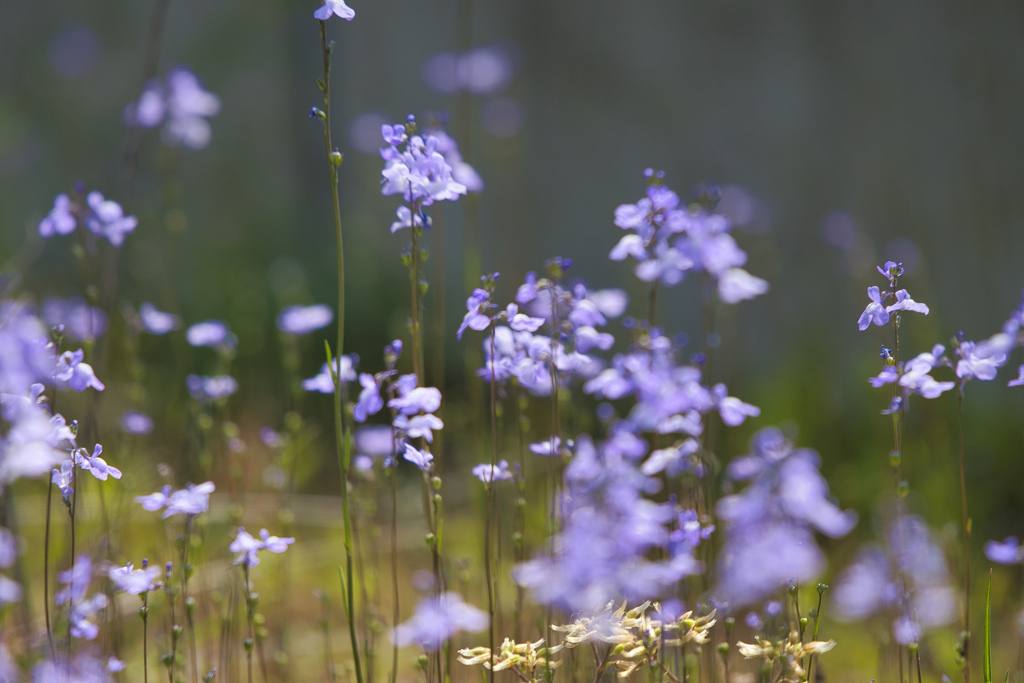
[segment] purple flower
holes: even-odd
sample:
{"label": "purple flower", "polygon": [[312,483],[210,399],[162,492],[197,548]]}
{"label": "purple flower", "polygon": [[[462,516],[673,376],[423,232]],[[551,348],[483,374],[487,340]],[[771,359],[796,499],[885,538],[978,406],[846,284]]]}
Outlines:
{"label": "purple flower", "polygon": [[414,227],[425,228],[429,228],[433,225],[430,218],[421,212],[414,214],[408,207],[403,205],[396,208],[396,218],[398,219],[391,224],[390,229],[392,235],[400,230]]}
{"label": "purple flower", "polygon": [[497,45],[473,48],[462,54],[443,52],[433,56],[424,63],[421,73],[424,82],[430,89],[443,94],[453,94],[461,90],[477,95],[487,95],[494,94],[501,90],[513,76],[515,69],[514,61],[508,51]]}
{"label": "purple flower", "polygon": [[374,376],[367,373],[361,373],[359,376],[359,382],[363,388],[353,411],[353,415],[355,420],[360,423],[365,422],[368,416],[375,414],[383,408],[384,404],[380,394],[380,386],[377,380]]}
{"label": "purple flower", "polygon": [[956,366],[956,374],[959,379],[976,379],[984,381],[989,381],[995,378],[999,367],[1005,364],[1007,357],[1006,353],[1000,352],[991,352],[990,348],[985,350],[990,352],[987,356],[979,354],[975,343],[971,341],[963,341],[958,345],[957,354],[961,357]]}
{"label": "purple flower", "polygon": [[242,564],[250,568],[254,567],[259,564],[258,552],[262,550],[268,550],[275,553],[283,553],[290,544],[294,543],[294,537],[283,538],[269,535],[268,529],[261,529],[259,541],[245,531],[244,527],[240,527],[235,539],[231,544],[228,550],[239,554],[233,562],[235,564]]}
{"label": "purple flower", "polygon": [[531,443],[528,447],[531,452],[541,455],[548,455],[546,456],[561,454],[561,438],[554,436],[546,440],[535,443]]}
{"label": "purple flower", "polygon": [[186,338],[189,344],[195,347],[216,347],[221,346],[234,347],[235,341],[226,324],[216,320],[208,320],[190,326],[186,332]]}
{"label": "purple flower", "polygon": [[892,365],[885,365],[879,375],[868,379],[873,388],[880,388],[885,385],[897,382],[900,379],[896,367]]}
{"label": "purple flower", "polygon": [[58,325],[63,325],[65,337],[81,341],[92,341],[106,331],[108,322],[106,313],[98,308],[90,306],[81,298],[63,299],[52,297],[44,300],[42,307],[42,318],[51,328]]}
{"label": "purple flower", "polygon": [[74,478],[74,463],[70,460],[65,460],[61,465],[60,469],[54,469],[51,474],[51,483],[59,488],[61,492],[63,500],[68,503],[74,491],[71,485]]}
{"label": "purple flower", "polygon": [[70,633],[72,637],[93,640],[98,635],[99,627],[90,621],[90,617],[107,606],[108,602],[107,595],[98,592],[88,599],[75,601],[69,610],[68,617],[70,624]]}
{"label": "purple flower", "polygon": [[67,235],[74,231],[77,223],[72,210],[73,204],[68,195],[62,193],[55,198],[53,208],[48,215],[41,220],[38,226],[38,232],[41,237],[48,238],[57,235]]}
{"label": "purple flower", "polygon": [[29,307],[21,302],[2,300],[0,304],[0,348],[4,349],[0,356],[0,394],[27,397],[32,390],[32,385],[48,378],[54,368],[55,354],[49,342],[49,334],[45,326]]}
{"label": "purple flower", "polygon": [[95,235],[106,238],[115,247],[120,247],[123,243],[125,236],[135,230],[139,220],[134,216],[125,216],[122,207],[117,202],[105,199],[102,194],[96,191],[92,191],[87,196],[86,200],[91,212],[85,215],[85,227]]}
{"label": "purple flower", "polygon": [[140,435],[149,434],[153,429],[153,420],[147,415],[137,411],[127,411],[123,414],[122,421],[122,428],[127,434]]}
{"label": "purple flower", "polygon": [[204,90],[197,76],[186,68],[180,66],[170,70],[164,83],[154,79],[147,84],[138,102],[125,108],[125,121],[130,125],[137,125],[147,128],[152,128],[163,124],[162,139],[168,146],[181,146],[193,149],[205,149],[211,138],[211,128],[206,118],[216,115],[220,109],[220,101],[218,97]]}
{"label": "purple flower", "polygon": [[81,469],[89,472],[98,480],[105,481],[110,477],[116,479],[120,479],[122,475],[121,471],[117,468],[107,464],[104,459],[100,456],[102,452],[102,446],[96,443],[92,456],[88,455],[84,449],[77,449],[74,454],[75,464]]}
{"label": "purple flower", "polygon": [[727,395],[727,389],[724,384],[719,383],[713,388],[712,392],[716,400],[718,411],[724,423],[729,426],[737,426],[743,423],[747,417],[756,417],[760,415],[760,409],[750,404],[745,403],[739,399]]}
{"label": "purple flower", "polygon": [[418,644],[428,651],[436,650],[456,633],[461,631],[478,632],[484,630],[489,622],[488,615],[481,610],[463,602],[461,596],[453,592],[448,592],[440,595],[426,597],[419,604],[413,617],[409,620],[395,627],[392,636],[393,642],[399,646]]}
{"label": "purple flower", "polygon": [[433,414],[417,415],[410,417],[399,414],[394,421],[394,426],[396,431],[399,435],[411,438],[424,438],[428,443],[432,443],[434,430],[442,429],[444,425],[442,421]]}
{"label": "purple flower", "polygon": [[509,303],[503,315],[508,322],[510,329],[517,332],[535,332],[545,323],[544,319],[530,316],[519,312],[518,306],[514,303]]}
{"label": "purple flower", "polygon": [[[333,394],[335,390],[331,367],[328,363],[324,363],[319,374],[311,378],[303,380],[302,386],[305,391],[315,391],[327,394]],[[355,366],[358,361],[358,357],[352,353],[332,359],[333,368],[340,382],[345,383],[353,381],[357,378]]]}
{"label": "purple flower", "polygon": [[82,554],[77,557],[71,569],[58,573],[58,581],[66,586],[54,595],[55,604],[60,605],[81,601],[87,592],[92,576],[92,561],[90,555]]}
{"label": "purple flower", "polygon": [[140,502],[145,510],[150,511],[164,510],[162,517],[167,518],[177,514],[196,515],[208,510],[209,502],[209,496],[215,489],[213,482],[206,482],[199,485],[187,484],[186,488],[172,492],[170,486],[164,486],[161,491],[145,496],[135,497],[136,502]]}
{"label": "purple flower", "polygon": [[6,528],[0,527],[0,568],[7,568],[12,566],[17,556],[17,543],[13,533]]}
{"label": "purple flower", "polygon": [[489,463],[480,464],[473,467],[471,471],[473,475],[486,484],[490,484],[496,481],[511,481],[515,478],[513,474],[509,469],[508,462],[503,459],[493,466]]}
{"label": "purple flower", "polygon": [[304,335],[328,325],[333,319],[333,312],[328,306],[321,304],[307,306],[289,306],[282,311],[277,320],[277,326],[283,332],[298,335]]}
{"label": "purple flower", "polygon": [[140,320],[144,329],[151,334],[158,335],[162,335],[177,329],[180,325],[180,319],[175,315],[157,310],[151,303],[145,302],[140,306],[139,313]]}
{"label": "purple flower", "polygon": [[895,302],[885,308],[886,312],[891,314],[896,311],[905,311],[918,312],[927,315],[930,311],[926,304],[915,302],[904,288],[895,292]]}
{"label": "purple flower", "polygon": [[324,0],[324,5],[314,12],[314,17],[321,21],[327,21],[333,16],[337,16],[343,19],[350,21],[354,18],[355,14],[354,10],[347,6],[344,0]]}
{"label": "purple flower", "polygon": [[984,551],[987,558],[991,561],[1006,565],[1024,563],[1024,549],[1019,544],[1018,539],[1014,536],[1009,536],[1002,543],[995,541],[988,541],[984,547]]}
{"label": "purple flower", "polygon": [[108,575],[111,581],[120,592],[136,595],[153,590],[157,590],[160,586],[159,580],[163,573],[163,569],[158,566],[148,566],[144,560],[142,569],[133,569],[133,565],[129,562],[123,567],[116,567],[109,570]]}
{"label": "purple flower", "polygon": [[867,291],[870,302],[861,315],[858,320],[858,328],[862,331],[866,330],[872,323],[879,326],[883,326],[888,323],[890,316],[883,303],[883,298],[878,286],[870,286]]}
{"label": "purple flower", "polygon": [[461,336],[467,328],[479,331],[485,330],[490,325],[492,320],[490,316],[485,312],[494,305],[490,303],[490,293],[484,289],[476,288],[466,302],[467,313],[465,315],[462,323],[457,331],[457,339],[461,340]]}
{"label": "purple flower", "polygon": [[1007,383],[1007,386],[1020,386],[1024,385],[1024,365],[1020,365],[1018,372],[1018,378],[1011,380]]}
{"label": "purple flower", "polygon": [[721,301],[727,304],[734,304],[744,300],[752,299],[765,293],[769,290],[769,283],[765,280],[752,275],[742,268],[734,267],[725,270],[718,279],[718,294]]}
{"label": "purple flower", "polygon": [[229,375],[207,376],[189,375],[186,379],[186,383],[191,396],[195,400],[201,402],[211,402],[227,398],[236,392],[238,387],[237,381]]}
{"label": "purple flower", "polygon": [[55,381],[62,384],[66,383],[72,390],[80,392],[90,387],[98,391],[103,391],[106,387],[96,376],[92,366],[83,362],[84,351],[80,349],[75,352],[66,352],[61,355],[52,376]]}
{"label": "purple flower", "polygon": [[416,211],[437,201],[454,200],[467,192],[466,186],[456,181],[451,167],[439,150],[439,139],[434,136],[407,135],[403,125],[390,126],[386,125],[382,127],[382,138],[390,146],[380,151],[385,163],[382,173],[382,195],[401,195]]}
{"label": "purple flower", "polygon": [[417,387],[417,378],[415,374],[399,376],[396,385],[400,396],[388,401],[388,406],[403,415],[410,416],[420,413],[433,413],[439,409],[441,401],[441,394],[438,389],[431,387]]}
{"label": "purple flower", "polygon": [[425,472],[429,471],[432,467],[433,457],[429,451],[422,451],[414,447],[410,443],[405,443],[403,457],[408,461],[412,463]]}

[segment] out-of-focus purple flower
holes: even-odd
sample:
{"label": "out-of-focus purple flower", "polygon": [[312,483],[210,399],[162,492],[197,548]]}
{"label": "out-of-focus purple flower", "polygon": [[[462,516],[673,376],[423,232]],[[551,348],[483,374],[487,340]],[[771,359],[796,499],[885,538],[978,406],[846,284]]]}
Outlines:
{"label": "out-of-focus purple flower", "polygon": [[61,491],[62,497],[65,502],[69,502],[74,491],[71,485],[74,478],[74,463],[70,460],[65,460],[61,465],[60,469],[54,469],[51,474],[51,483],[56,486]]}
{"label": "out-of-focus purple flower", "polygon": [[135,411],[127,411],[123,414],[122,421],[122,428],[127,434],[138,435],[143,435],[151,433],[154,426],[153,421],[149,416],[141,412]]}
{"label": "out-of-focus purple flower", "polygon": [[145,496],[139,496],[134,499],[141,504],[145,510],[150,511],[164,510],[162,517],[167,518],[177,514],[196,515],[207,511],[209,504],[209,496],[215,489],[213,482],[206,482],[198,485],[187,484],[186,488],[171,492],[171,486],[164,486],[161,491]]}
{"label": "out-of-focus purple flower", "polygon": [[13,533],[4,527],[0,527],[0,568],[7,568],[12,566],[17,556],[17,543]]}
{"label": "out-of-focus purple flower", "polygon": [[990,348],[985,356],[977,353],[977,345],[972,341],[962,341],[957,348],[957,354],[960,358],[956,366],[956,373],[957,377],[964,380],[971,379],[977,379],[983,381],[989,381],[995,378],[999,368],[1006,363],[1007,357],[1006,353],[997,351],[993,352]]}
{"label": "out-of-focus purple flower", "polygon": [[410,443],[405,443],[403,457],[408,461],[412,463],[425,472],[429,471],[432,467],[433,457],[429,451],[422,451],[414,447]]}
{"label": "out-of-focus purple flower", "polygon": [[86,449],[78,449],[74,452],[75,464],[82,470],[88,471],[98,480],[105,481],[110,477],[116,479],[120,479],[122,475],[121,471],[117,468],[110,465],[100,456],[102,452],[102,445],[96,443],[92,455],[87,454]]}
{"label": "out-of-focus purple flower", "polygon": [[115,567],[110,569],[108,573],[109,578],[118,590],[125,593],[136,595],[146,592],[156,590],[160,587],[160,579],[163,574],[163,568],[159,566],[147,566],[144,560],[142,569],[134,569],[132,563],[128,563],[123,567]]}
{"label": "out-of-focus purple flower", "polygon": [[347,6],[344,0],[324,0],[324,4],[314,12],[314,17],[321,21],[326,21],[335,16],[350,21],[355,17],[355,11],[351,8]]}
{"label": "out-of-focus purple flower", "polygon": [[234,349],[235,340],[228,327],[224,322],[215,320],[208,320],[190,326],[186,332],[186,338],[189,344],[195,347],[213,347],[226,346]]}
{"label": "out-of-focus purple flower", "polygon": [[121,205],[114,201],[105,199],[99,191],[92,191],[87,196],[86,200],[91,212],[85,214],[85,226],[89,231],[98,236],[106,238],[114,247],[120,247],[123,243],[126,235],[134,231],[138,224],[138,219],[134,216],[125,216]]}
{"label": "out-of-focus purple flower", "polygon": [[88,619],[93,615],[107,606],[108,602],[107,596],[102,593],[96,593],[90,599],[76,600],[71,606],[68,613],[68,619],[70,623],[70,633],[72,637],[93,640],[98,635],[99,627]]}
{"label": "out-of-focus purple flower", "polygon": [[77,557],[71,569],[58,573],[58,581],[66,586],[54,595],[55,604],[60,605],[81,601],[87,592],[92,578],[92,561],[90,555],[82,554]]}
{"label": "out-of-focus purple flower", "polygon": [[268,550],[275,553],[283,553],[290,544],[294,543],[294,537],[283,538],[269,535],[268,529],[262,529],[258,540],[245,531],[244,527],[240,527],[235,539],[231,544],[228,550],[239,554],[233,562],[251,568],[259,564],[258,552],[262,550]]}
{"label": "out-of-focus purple flower", "polygon": [[1018,371],[1018,378],[1008,381],[1007,386],[1020,386],[1024,385],[1024,365],[1020,365]]}
{"label": "out-of-focus purple flower", "polygon": [[554,436],[546,440],[535,443],[531,443],[528,447],[531,452],[541,455],[555,455],[561,453],[561,438]]}
{"label": "out-of-focus purple flower", "polygon": [[52,297],[43,301],[42,308],[42,317],[48,326],[53,327],[59,325],[64,325],[64,333],[67,338],[83,341],[92,341],[106,332],[108,321],[106,313],[98,308],[89,306],[82,298],[63,299]]}
{"label": "out-of-focus purple flower", "polygon": [[127,106],[125,110],[126,124],[152,128],[163,124],[162,139],[168,146],[181,146],[193,149],[204,149],[211,140],[211,128],[206,118],[216,115],[220,109],[220,101],[217,96],[204,90],[197,76],[187,68],[178,66],[169,72],[164,82],[153,80],[147,84],[138,102]]}
{"label": "out-of-focus purple flower", "polygon": [[139,309],[139,314],[140,320],[144,329],[151,334],[158,335],[163,335],[176,329],[180,326],[180,319],[175,315],[160,311],[149,302],[144,302]]}
{"label": "out-of-focus purple flower", "polygon": [[760,409],[737,398],[728,396],[727,389],[724,384],[719,383],[713,387],[712,392],[716,400],[718,410],[724,423],[729,426],[737,426],[743,423],[747,417],[756,417],[760,415]]}
{"label": "out-of-focus purple flower", "polygon": [[739,267],[726,269],[718,279],[718,290],[719,298],[723,303],[734,304],[744,300],[752,299],[765,293],[769,290],[769,284],[766,280],[753,276],[745,270]]}
{"label": "out-of-focus purple flower", "polygon": [[4,349],[0,356],[0,394],[23,397],[28,396],[32,390],[32,385],[43,381],[49,377],[55,366],[55,353],[50,341],[47,329],[29,306],[19,301],[1,300],[0,305],[0,348]]}
{"label": "out-of-focus purple flower", "polygon": [[20,478],[32,478],[45,476],[66,457],[70,448],[74,448],[74,433],[69,429],[60,415],[51,416],[46,408],[20,397],[0,398],[3,403],[3,416],[10,424],[7,434],[0,444],[0,492],[8,484]]}
{"label": "out-of-focus purple flower", "polygon": [[752,438],[752,453],[729,464],[728,475],[734,480],[751,479],[750,485],[740,493],[721,498],[716,509],[719,518],[726,522],[726,542],[720,561],[720,595],[735,606],[757,601],[790,582],[801,583],[813,579],[824,567],[824,557],[814,542],[813,529],[832,537],[840,537],[851,531],[857,517],[851,512],[842,512],[828,497],[828,485],[818,471],[819,456],[809,449],[794,449],[778,429],[766,428]]}
{"label": "out-of-focus purple flower", "polygon": [[867,291],[870,302],[862,313],[858,320],[858,328],[862,331],[866,330],[872,323],[879,326],[883,326],[888,323],[890,315],[883,303],[883,298],[878,286],[870,286]]}
{"label": "out-of-focus purple flower", "polygon": [[479,331],[485,330],[491,324],[492,318],[486,311],[494,306],[490,301],[490,292],[484,289],[476,288],[466,302],[467,311],[461,324],[457,331],[457,339],[461,340],[461,336],[467,328]]}
{"label": "out-of-focus purple flower", "polygon": [[[70,683],[109,683],[113,680],[108,674],[104,662],[87,653],[79,653],[72,657],[70,663],[65,659],[52,660],[48,659],[39,663],[33,668],[31,680],[34,683],[55,683],[59,681]],[[11,677],[11,681],[18,680]]]}
{"label": "out-of-focus purple flower", "polygon": [[116,673],[122,671],[127,667],[124,661],[120,660],[115,655],[110,655],[107,660],[106,669],[108,673]]}
{"label": "out-of-focus purple flower", "polygon": [[227,398],[236,392],[238,388],[237,381],[229,375],[207,376],[189,375],[186,379],[186,384],[192,399],[201,402],[211,402]]}
{"label": "out-of-focus purple flower", "polygon": [[77,222],[72,211],[73,203],[67,194],[62,193],[55,198],[53,207],[49,214],[41,220],[38,226],[38,232],[41,237],[48,238],[57,235],[68,235],[76,228]]}
{"label": "out-of-focus purple flower", "polygon": [[451,166],[453,179],[466,187],[467,192],[480,193],[484,188],[484,181],[474,167],[463,160],[456,140],[441,128],[432,127],[424,130],[422,135],[435,137],[437,141],[437,151],[443,156],[445,161]]}
{"label": "out-of-focus purple flower", "polygon": [[[21,585],[17,582],[4,576],[0,575],[0,608],[18,602],[22,599],[23,591]],[[2,654],[0,652],[0,681],[7,683],[7,681],[16,681],[17,677],[4,678],[4,674]]]}
{"label": "out-of-focus purple flower", "polygon": [[353,417],[358,422],[365,422],[368,416],[375,414],[383,408],[384,404],[383,400],[380,394],[380,386],[377,380],[373,375],[366,373],[359,374],[359,381],[362,388],[358,400],[353,409]]}
{"label": "out-of-focus purple flower", "polygon": [[491,484],[496,481],[510,481],[514,480],[514,476],[510,469],[507,461],[503,459],[493,466],[489,463],[485,463],[474,466],[471,471],[473,475],[486,484]]}
{"label": "out-of-focus purple flower", "polygon": [[[955,615],[956,597],[951,587],[943,551],[924,522],[915,516],[903,516],[890,527],[886,553],[876,546],[868,546],[842,575],[834,588],[836,610],[840,618],[851,620],[863,619],[884,609],[895,607],[898,615],[893,624],[893,633],[898,644],[908,645],[919,641],[923,629],[948,623]],[[908,591],[903,591],[904,581]]]}
{"label": "out-of-focus purple flower", "polygon": [[[335,389],[330,364],[324,363],[319,374],[311,378],[303,380],[302,386],[305,391],[314,391],[327,394],[333,394]],[[340,382],[345,383],[353,381],[357,378],[355,367],[358,361],[358,356],[350,354],[332,359],[333,368]]]}
{"label": "out-of-focus purple flower", "polygon": [[395,627],[391,637],[397,646],[421,645],[427,651],[435,651],[454,634],[461,631],[478,632],[486,628],[489,622],[487,614],[481,610],[464,602],[457,593],[448,592],[440,595],[426,597],[419,604],[413,617],[409,620]]}
{"label": "out-of-focus purple flower", "polygon": [[989,541],[984,545],[984,551],[987,558],[991,561],[1006,565],[1024,563],[1024,548],[1020,547],[1018,539],[1014,536],[1009,536],[1003,542]]}
{"label": "out-of-focus purple flower", "polygon": [[328,306],[321,304],[316,304],[309,306],[289,306],[282,311],[277,320],[277,326],[283,332],[298,335],[304,335],[328,325],[333,319],[333,312]]}
{"label": "out-of-focus purple flower", "polygon": [[400,396],[388,401],[388,406],[406,416],[411,416],[420,413],[433,413],[439,409],[441,401],[441,394],[438,389],[431,387],[418,387],[416,374],[401,375],[395,383]]}
{"label": "out-of-focus purple flower", "polygon": [[425,84],[434,91],[444,94],[452,94],[461,90],[477,95],[491,95],[502,89],[514,75],[515,65],[509,50],[503,46],[493,45],[473,49],[461,54],[442,52],[428,59],[422,67],[421,75]]}
{"label": "out-of-focus purple flower", "polygon": [[390,229],[391,235],[403,229],[409,229],[414,227],[428,229],[432,226],[432,220],[422,212],[413,213],[407,206],[403,205],[396,208],[396,221],[392,222]]}
{"label": "out-of-focus purple flower", "polygon": [[412,438],[424,438],[428,443],[432,443],[434,430],[438,430],[444,427],[443,421],[432,414],[408,416],[400,414],[395,418],[393,425],[400,436]]}
{"label": "out-of-focus purple flower", "polygon": [[88,388],[92,388],[98,391],[103,391],[106,387],[96,376],[92,366],[83,362],[84,356],[84,351],[80,349],[74,352],[64,352],[58,359],[57,365],[51,377],[61,385],[65,384],[75,391],[81,392]]}

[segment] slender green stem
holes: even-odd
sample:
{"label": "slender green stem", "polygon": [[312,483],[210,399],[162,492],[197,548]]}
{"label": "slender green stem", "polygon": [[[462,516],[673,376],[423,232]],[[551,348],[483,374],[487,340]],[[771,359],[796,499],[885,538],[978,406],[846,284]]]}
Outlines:
{"label": "slender green stem", "polygon": [[198,672],[197,653],[193,615],[196,603],[189,597],[188,588],[188,581],[190,577],[191,569],[189,562],[188,553],[191,543],[191,534],[195,515],[188,514],[185,521],[181,553],[181,581],[183,604],[185,608],[186,623],[189,630],[189,643],[193,683],[198,683]]}
{"label": "slender green stem", "polygon": [[963,414],[964,386],[962,382],[958,392],[959,454],[961,499],[962,509],[962,525],[964,549],[964,572],[963,651],[964,662],[963,671],[965,683],[970,683],[969,649],[970,639],[970,551],[971,523],[968,516],[965,465],[965,436]]}
{"label": "slender green stem", "polygon": [[[420,386],[424,386],[423,358],[423,342],[419,317],[420,299],[420,253],[419,240],[421,229],[413,226],[412,230],[410,262],[411,312],[412,359],[414,373]],[[415,207],[410,205],[410,211],[414,211]]]}
{"label": "slender green stem", "polygon": [[494,522],[495,472],[497,456],[497,420],[495,363],[492,361],[496,358],[494,325],[490,326],[490,353],[492,360],[491,367],[490,386],[491,451],[490,482],[485,482],[487,501],[487,514],[485,530],[484,549],[485,576],[487,585],[489,620],[489,634],[490,662],[491,666],[487,668],[487,680],[493,681],[495,660],[495,601],[491,562],[491,543],[492,527]]}
{"label": "slender green stem", "polygon": [[142,596],[143,606],[141,612],[141,617],[143,621],[143,655],[144,677],[144,683],[148,683],[148,591],[143,591]]}
{"label": "slender green stem", "polygon": [[254,603],[249,577],[250,569],[247,563],[243,563],[244,581],[244,588],[246,597],[247,611],[247,618],[249,629],[249,637],[244,644],[247,660],[247,677],[248,683],[253,683],[253,651],[255,644],[255,626]]}
{"label": "slender green stem", "polygon": [[51,512],[52,494],[54,485],[49,481],[47,498],[45,524],[44,547],[44,572],[43,579],[44,601],[44,610],[47,634],[51,655],[51,659],[56,660],[50,614],[49,585],[49,564],[50,548]]}
{"label": "slender green stem", "polygon": [[[335,228],[338,271],[338,295],[337,340],[336,351],[339,362],[344,348],[345,291],[343,240],[338,188],[339,182],[338,169],[342,156],[334,150],[331,134],[331,93],[330,86],[331,50],[326,37],[326,21],[319,21],[319,28],[323,66],[322,91],[324,104],[323,117],[325,148]],[[336,441],[339,463],[344,524],[346,560],[345,564],[346,602],[352,652],[357,683],[363,683],[360,654],[355,623],[352,542],[352,525],[348,487],[349,443],[342,403],[342,391],[340,379],[335,377],[335,415]]]}

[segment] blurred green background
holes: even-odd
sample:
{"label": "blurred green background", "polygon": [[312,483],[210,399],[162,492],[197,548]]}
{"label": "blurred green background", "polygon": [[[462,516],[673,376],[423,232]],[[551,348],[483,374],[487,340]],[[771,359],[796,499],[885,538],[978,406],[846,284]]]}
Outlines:
{"label": "blurred green background", "polygon": [[[480,198],[434,208],[428,313],[436,335],[427,354],[444,354],[448,411],[466,401],[463,354],[479,340],[454,343],[468,286],[483,272],[502,272],[498,300],[509,300],[523,274],[554,254],[575,258],[572,274],[595,288],[618,286],[643,296],[628,267],[605,258],[620,234],[612,222],[614,208],[642,196],[644,167],[660,168],[681,195],[700,182],[719,182],[749,220],[735,231],[751,272],[772,282],[770,294],[719,313],[721,343],[712,378],[763,410],[761,417],[718,437],[723,460],[742,454],[753,430],[787,420],[799,425],[799,444],[819,450],[835,497],[862,513],[857,537],[872,537],[877,500],[892,491],[885,393],[868,387],[889,331],[856,331],[868,284],[883,284],[873,267],[889,257],[907,264],[903,285],[932,308],[929,317],[905,316],[901,349],[915,355],[963,330],[968,338],[988,338],[1017,304],[1024,282],[1024,11],[1020,4],[752,2],[472,0],[353,1],[356,20],[328,24],[334,41],[334,136],[345,156],[341,180],[348,283],[346,352],[358,352],[367,371],[378,369],[382,344],[404,334],[409,284],[398,254],[408,237],[387,233],[397,202],[379,195],[380,160],[353,129],[365,113],[400,122],[408,113],[451,112],[449,129],[487,184]],[[334,239],[320,125],[306,115],[320,100],[314,81],[320,69],[315,3],[220,0],[170,0],[158,72],[186,64],[222,102],[209,149],[165,150],[155,130],[144,134],[129,211],[140,218],[121,258],[121,298],[179,312],[187,323],[224,318],[239,337],[232,415],[250,442],[261,424],[279,425],[287,401],[274,317],[287,303],[335,303]],[[36,297],[79,295],[81,287],[67,238],[42,242],[35,229],[56,195],[78,181],[113,196],[126,132],[121,113],[139,94],[153,3],[54,0],[46,3],[6,3],[0,15],[0,259]],[[983,576],[982,541],[1024,532],[1024,390],[1004,387],[1020,361],[1015,355],[995,383],[969,385],[965,405],[975,576]],[[906,430],[905,453],[912,507],[955,539],[959,525],[956,402],[952,392],[935,401],[913,400]],[[485,96],[438,94],[425,85],[421,67],[436,53],[498,44],[511,56],[515,72],[503,89]],[[659,299],[665,327],[697,336],[697,288],[689,281]],[[1010,570],[996,570],[1000,617],[1009,626],[1021,588]],[[156,419],[178,389],[157,370],[146,400]],[[303,346],[305,377],[323,363],[319,337]],[[448,434],[452,462],[466,465],[481,459]],[[466,265],[466,235],[480,234],[480,263]],[[852,540],[835,544],[833,569],[856,549]],[[211,372],[209,356],[190,354],[188,371]],[[329,428],[327,400],[307,402]],[[321,439],[324,473],[333,468],[328,439]],[[143,350],[156,360],[171,346],[154,344]],[[332,477],[322,477],[317,492],[331,492]]]}

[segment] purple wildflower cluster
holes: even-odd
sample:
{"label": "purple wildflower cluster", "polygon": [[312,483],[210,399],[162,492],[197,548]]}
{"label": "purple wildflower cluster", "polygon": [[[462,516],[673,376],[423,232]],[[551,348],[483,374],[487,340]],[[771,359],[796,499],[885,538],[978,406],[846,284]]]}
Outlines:
{"label": "purple wildflower cluster", "polygon": [[873,545],[865,547],[841,576],[835,588],[834,597],[838,614],[844,619],[860,620],[881,612],[889,612],[893,617],[892,632],[897,643],[907,645],[919,642],[925,629],[949,623],[955,616],[956,602],[942,548],[924,521],[915,516],[901,516],[889,527],[886,549]]}
{"label": "purple wildflower cluster", "polygon": [[221,108],[218,96],[204,90],[198,77],[189,69],[179,66],[171,70],[164,80],[153,80],[147,83],[138,101],[127,106],[124,113],[125,122],[129,125],[151,128],[162,127],[161,137],[165,144],[175,147],[184,147],[192,149],[203,149],[209,145],[212,133],[210,125],[206,119],[217,114]]}
{"label": "purple wildflower cluster", "polygon": [[66,194],[60,194],[55,198],[53,208],[39,223],[38,232],[41,237],[47,238],[71,234],[77,227],[82,226],[92,235],[108,240],[113,247],[121,247],[126,235],[134,231],[139,223],[135,216],[125,216],[122,206],[115,201],[107,199],[98,191],[92,191],[85,195],[83,190],[76,190],[73,198]]}
{"label": "purple wildflower cluster", "polygon": [[732,481],[750,481],[742,492],[721,498],[716,508],[717,516],[725,522],[726,540],[719,562],[719,598],[737,606],[763,600],[781,587],[808,582],[820,574],[826,564],[824,556],[814,541],[814,530],[836,539],[846,535],[856,523],[856,514],[841,511],[829,498],[828,486],[818,470],[820,459],[817,453],[808,449],[795,449],[778,428],[766,428],[758,432],[751,441],[751,454],[734,460],[728,467],[727,474]]}
{"label": "purple wildflower cluster", "polygon": [[689,272],[706,272],[715,280],[720,301],[730,305],[768,292],[768,282],[750,274],[741,267],[747,262],[747,255],[738,245],[730,233],[732,223],[728,217],[696,204],[690,207],[682,206],[678,195],[663,184],[665,174],[648,169],[645,174],[649,182],[645,197],[634,204],[619,205],[615,213],[615,226],[630,232],[619,240],[608,257],[619,262],[630,256],[638,262],[634,272],[640,280],[650,283],[659,282],[667,286],[679,284]]}

